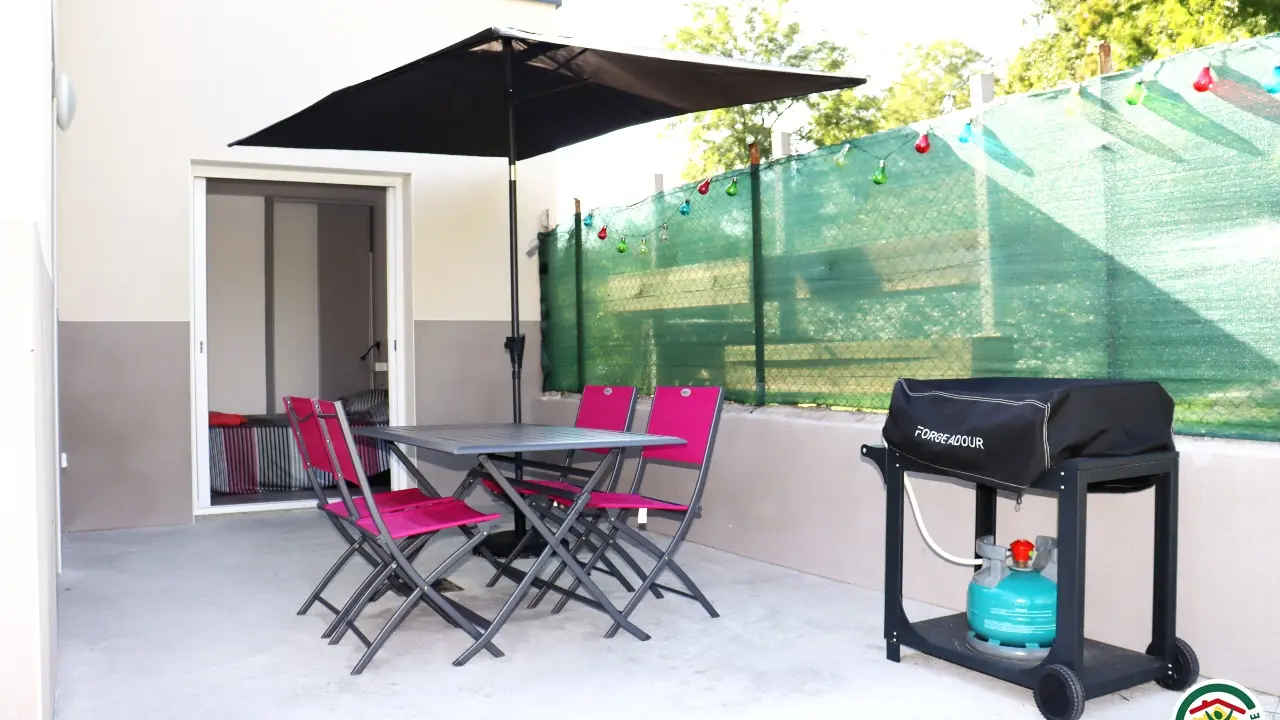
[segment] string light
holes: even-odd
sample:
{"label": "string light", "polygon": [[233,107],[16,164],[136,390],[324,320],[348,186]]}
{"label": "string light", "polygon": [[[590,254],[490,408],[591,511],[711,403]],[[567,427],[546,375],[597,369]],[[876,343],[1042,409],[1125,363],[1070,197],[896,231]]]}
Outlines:
{"label": "string light", "polygon": [[1083,103],[1081,92],[1081,86],[1078,82],[1072,85],[1064,107],[1064,112],[1071,116],[1077,116],[1082,111]]}
{"label": "string light", "polygon": [[593,226],[594,221],[594,217],[592,213],[589,213],[583,217],[582,221],[584,226],[589,228]]}
{"label": "string light", "polygon": [[1214,77],[1210,66],[1206,65],[1201,71],[1193,83],[1193,88],[1198,92],[1205,92],[1211,89],[1214,84]]}
{"label": "string light", "polygon": [[1275,94],[1280,93],[1280,65],[1275,65],[1272,70],[1272,81],[1264,86],[1268,93]]}
{"label": "string light", "polygon": [[847,156],[850,148],[850,144],[845,144],[835,158],[834,162],[837,167],[842,168],[846,166],[847,162]]}
{"label": "string light", "polygon": [[971,141],[973,136],[972,121],[970,121],[965,123],[964,127],[958,138],[959,142],[967,144]]}
{"label": "string light", "polygon": [[1128,105],[1135,106],[1141,104],[1145,99],[1147,92],[1143,80],[1139,79],[1134,84],[1130,90],[1125,96],[1125,100]]}
{"label": "string light", "polygon": [[927,154],[931,148],[928,131],[924,131],[914,145],[914,148],[918,154]]}
{"label": "string light", "polygon": [[882,185],[886,183],[888,178],[886,172],[885,161],[881,158],[877,169],[871,179],[874,184],[878,185]]}
{"label": "string light", "polygon": [[[687,196],[675,211],[660,223],[643,232],[629,232],[630,237],[641,237],[635,254],[642,256],[648,255],[650,251],[648,240],[656,238],[656,242],[670,242],[669,222],[678,215],[688,217],[692,212],[692,196]],[[629,253],[628,235],[624,234],[614,246],[615,251],[620,254]],[[731,197],[739,194],[738,178],[735,176],[730,179],[725,191]],[[709,194],[713,182],[710,178],[696,185],[697,192],[702,195]],[[609,239],[608,222],[602,224],[596,235],[602,241]],[[583,226],[590,226],[589,219],[594,220],[594,210],[583,215]],[[623,211],[629,210],[649,200],[643,200],[620,209]]]}

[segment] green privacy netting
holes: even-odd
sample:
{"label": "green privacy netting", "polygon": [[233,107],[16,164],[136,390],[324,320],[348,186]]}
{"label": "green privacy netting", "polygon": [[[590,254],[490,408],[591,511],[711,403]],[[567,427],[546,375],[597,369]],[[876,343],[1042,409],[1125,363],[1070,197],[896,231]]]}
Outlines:
{"label": "green privacy netting", "polygon": [[[724,385],[733,401],[885,410],[897,377],[938,378],[1003,375],[1135,378],[1160,380],[1177,401],[1177,430],[1186,433],[1280,440],[1280,94],[1273,94],[1280,44],[1279,35],[1172,57],[1144,85],[1147,97],[1136,107],[1124,101],[1142,71],[1115,74],[1084,83],[1074,113],[1069,89],[1003,99],[976,118],[970,143],[959,142],[967,115],[933,122],[932,149],[922,156],[911,148],[919,129],[901,128],[858,139],[839,167],[839,145],[736,172],[740,193],[725,195],[729,176],[716,178],[707,196],[686,185],[625,208],[595,209],[590,227],[563,226],[541,236],[545,390],[575,391],[584,383]],[[1196,93],[1191,82],[1211,58],[1217,80],[1210,92]],[[886,185],[869,180],[886,154]],[[675,211],[689,197],[692,210],[687,217]],[[620,255],[615,246],[625,236],[629,251]],[[669,240],[659,238],[664,219]]]}

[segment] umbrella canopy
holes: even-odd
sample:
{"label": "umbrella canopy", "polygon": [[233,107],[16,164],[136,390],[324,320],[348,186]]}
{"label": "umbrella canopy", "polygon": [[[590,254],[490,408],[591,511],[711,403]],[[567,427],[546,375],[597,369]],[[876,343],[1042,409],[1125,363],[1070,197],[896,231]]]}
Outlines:
{"label": "umbrella canopy", "polygon": [[[514,161],[530,158],[620,129],[685,114],[860,86],[866,79],[668,51],[627,48],[569,38],[545,36],[507,28],[492,28],[380,76],[335,92],[303,110],[231,145],[403,152],[508,158],[511,144],[515,145]],[[504,45],[511,44],[510,97]],[[514,144],[509,133],[509,123],[514,127]],[[516,101],[509,118],[509,99]]]}
{"label": "umbrella canopy", "polygon": [[[311,106],[231,145],[400,152],[507,158],[512,168],[508,180],[510,245],[511,333],[503,345],[511,359],[513,420],[521,423],[521,372],[525,340],[519,329],[515,163],[620,129],[700,111],[789,98],[862,85],[865,79],[683,53],[629,48],[492,27],[458,43],[362,83],[334,92]],[[506,557],[517,546],[536,556],[538,543],[526,543],[523,516],[516,514],[516,531],[489,536],[484,547],[496,557]],[[517,463],[516,478],[522,478],[522,467]]]}

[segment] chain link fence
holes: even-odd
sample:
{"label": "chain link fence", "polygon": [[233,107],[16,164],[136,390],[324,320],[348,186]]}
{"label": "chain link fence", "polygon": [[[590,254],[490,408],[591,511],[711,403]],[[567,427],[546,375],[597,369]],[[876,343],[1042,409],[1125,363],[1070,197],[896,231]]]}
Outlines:
{"label": "chain link fence", "polygon": [[[680,187],[624,208],[595,209],[541,237],[545,390],[576,391],[584,384],[719,385],[738,403],[807,405],[883,412],[898,377],[1044,376],[1137,378],[1161,381],[1177,402],[1177,428],[1180,433],[1280,440],[1280,93],[1280,35],[1179,55],[1148,71],[1138,104],[1129,104],[1140,70],[1093,79],[1079,89],[1003,98],[977,115],[960,114],[931,123],[929,152],[918,154],[912,145],[924,127],[902,128],[713,178],[705,196],[696,185]],[[1197,93],[1191,83],[1208,62],[1217,76],[1213,90]],[[872,182],[884,158],[885,183]]]}

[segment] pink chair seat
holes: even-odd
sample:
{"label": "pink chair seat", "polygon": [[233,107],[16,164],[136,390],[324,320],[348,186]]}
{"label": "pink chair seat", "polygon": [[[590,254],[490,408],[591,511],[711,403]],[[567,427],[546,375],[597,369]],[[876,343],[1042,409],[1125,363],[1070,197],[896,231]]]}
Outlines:
{"label": "pink chair seat", "polygon": [[[592,493],[586,505],[587,509],[631,509],[662,510],[680,512],[688,512],[689,506],[664,501],[636,494],[597,491]],[[553,497],[553,501],[559,504],[566,505],[571,504],[568,499]],[[570,487],[564,488],[576,492],[580,488]]]}
{"label": "pink chair seat", "polygon": [[[526,477],[525,482],[553,488],[565,489],[572,492],[576,492],[580,489],[566,482],[535,479]],[[486,478],[482,482],[485,487],[495,493],[500,495],[504,492],[499,485],[491,479]],[[527,488],[516,488],[518,493],[525,496],[539,494],[535,491]]]}
{"label": "pink chair seat", "polygon": [[[439,499],[430,498],[416,488],[375,493],[375,502],[379,510],[383,512],[392,512],[424,504],[439,502]],[[348,517],[347,507],[341,499],[323,506],[325,511],[341,517]],[[351,498],[359,515],[365,516],[369,515],[366,501],[363,496]]]}
{"label": "pink chair seat", "polygon": [[[381,517],[392,539],[397,540],[460,526],[478,524],[499,519],[501,515],[480,513],[462,501],[450,498],[385,514]],[[372,518],[365,515],[356,521],[356,525],[368,532],[377,534],[378,530]]]}

